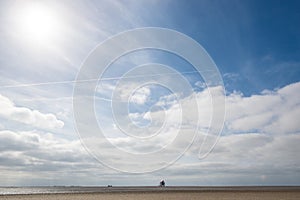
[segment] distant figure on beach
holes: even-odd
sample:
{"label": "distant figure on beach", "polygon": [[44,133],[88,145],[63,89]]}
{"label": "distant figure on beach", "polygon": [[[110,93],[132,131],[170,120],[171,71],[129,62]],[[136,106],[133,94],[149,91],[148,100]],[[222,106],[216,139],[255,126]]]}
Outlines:
{"label": "distant figure on beach", "polygon": [[166,181],[162,180],[160,182],[160,187],[165,187],[165,182]]}

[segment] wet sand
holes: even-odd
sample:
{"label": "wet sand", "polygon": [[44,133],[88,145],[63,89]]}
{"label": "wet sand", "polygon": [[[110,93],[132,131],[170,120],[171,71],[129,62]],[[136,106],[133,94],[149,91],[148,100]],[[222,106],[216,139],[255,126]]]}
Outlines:
{"label": "wet sand", "polygon": [[117,200],[121,199],[130,200],[137,200],[141,199],[148,200],[153,200],[157,199],[161,200],[174,199],[183,200],[187,199],[192,200],[196,199],[211,200],[233,200],[237,199],[250,200],[260,199],[269,200],[300,200],[300,187],[287,188],[289,187],[281,188],[262,188],[258,187],[250,188],[219,188],[207,189],[187,188],[183,188],[177,187],[175,188],[167,188],[161,189],[159,188],[150,190],[146,188],[131,189],[129,188],[120,188],[99,192],[84,193],[62,194],[45,194],[23,195],[6,195],[0,196],[0,199],[7,200],[32,200],[30,199],[36,200],[40,199],[47,200],[54,200],[58,199],[65,200]]}

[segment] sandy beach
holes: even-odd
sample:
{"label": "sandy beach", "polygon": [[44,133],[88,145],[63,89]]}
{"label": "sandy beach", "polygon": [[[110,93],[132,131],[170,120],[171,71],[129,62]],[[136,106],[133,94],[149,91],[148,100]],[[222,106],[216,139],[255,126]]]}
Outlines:
{"label": "sandy beach", "polygon": [[159,193],[155,192],[151,193],[126,193],[94,194],[62,194],[40,195],[21,195],[5,196],[1,196],[0,199],[11,200],[36,200],[40,199],[49,200],[55,200],[59,199],[64,200],[117,200],[121,199],[128,200],[139,200],[137,199],[152,200],[157,199],[162,200],[175,199],[182,200],[186,199],[193,200],[205,199],[206,200],[232,200],[236,199],[251,200],[255,199],[274,200],[296,200],[300,199],[300,192],[207,192],[197,193],[183,192],[163,193]]}
{"label": "sandy beach", "polygon": [[36,200],[40,199],[49,200],[54,200],[58,199],[65,200],[114,200],[122,199],[129,200],[139,200],[137,199],[151,200],[160,199],[158,200],[176,199],[181,200],[187,199],[192,200],[196,199],[215,200],[232,200],[236,199],[251,200],[255,199],[274,200],[280,199],[283,200],[296,200],[300,199],[300,190],[296,188],[290,189],[255,189],[245,190],[241,189],[217,190],[206,190],[202,191],[192,190],[181,190],[177,188],[176,190],[147,191],[124,191],[126,190],[119,191],[87,193],[60,194],[46,194],[12,195],[4,195],[0,196],[0,199],[7,200]]}

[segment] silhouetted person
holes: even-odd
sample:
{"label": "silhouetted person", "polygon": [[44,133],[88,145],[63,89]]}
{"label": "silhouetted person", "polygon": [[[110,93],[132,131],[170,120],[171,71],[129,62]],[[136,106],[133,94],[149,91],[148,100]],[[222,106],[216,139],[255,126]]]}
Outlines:
{"label": "silhouetted person", "polygon": [[165,182],[166,181],[162,180],[160,182],[160,187],[165,187]]}

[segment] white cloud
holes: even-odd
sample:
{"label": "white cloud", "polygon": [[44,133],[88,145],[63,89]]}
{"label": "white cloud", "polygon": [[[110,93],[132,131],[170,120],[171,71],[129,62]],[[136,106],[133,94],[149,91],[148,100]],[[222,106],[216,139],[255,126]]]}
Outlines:
{"label": "white cloud", "polygon": [[[295,83],[273,91],[265,91],[260,94],[245,97],[240,93],[233,93],[227,97],[226,109],[227,113],[226,124],[223,135],[220,139],[216,147],[211,153],[207,159],[198,161],[197,156],[203,135],[195,142],[190,151],[186,155],[191,163],[185,163],[187,169],[182,172],[188,174],[188,169],[196,163],[207,162],[214,164],[218,161],[220,166],[229,166],[225,168],[210,169],[211,173],[217,173],[224,174],[227,169],[233,176],[235,170],[242,176],[251,177],[252,174],[258,173],[258,179],[252,179],[252,181],[270,181],[270,177],[275,176],[282,169],[288,169],[295,172],[299,169],[296,167],[300,163],[294,159],[297,157],[300,129],[300,124],[296,121],[300,117],[299,102],[299,96],[297,92],[300,88],[300,83]],[[203,90],[181,100],[182,109],[186,110],[189,114],[183,119],[181,128],[183,134],[191,132],[196,126],[198,118],[200,127],[204,128],[209,127],[212,109],[211,98],[208,90]],[[143,152],[143,148],[148,149],[162,147],[164,143],[159,140],[153,140],[145,146],[129,139],[121,139],[115,138],[116,144],[127,149],[132,149]],[[158,110],[151,112],[151,116],[156,116],[155,121],[161,121],[165,120],[165,115],[159,113],[166,112],[171,113],[177,111],[178,107],[171,106],[165,110]],[[193,107],[191,103],[195,97],[197,100],[199,111]],[[179,143],[173,145],[174,151],[185,148]],[[170,121],[178,116],[176,115],[169,115]],[[163,104],[167,104],[167,98],[163,98]],[[222,92],[217,98],[223,98]],[[231,177],[224,175],[228,181]],[[173,169],[177,169],[175,164]],[[179,126],[174,129],[178,130]]]}
{"label": "white cloud", "polygon": [[1,109],[0,112],[0,116],[9,120],[12,120],[26,124],[36,127],[44,129],[48,129],[61,128],[64,126],[64,122],[58,119],[57,119],[55,115],[50,113],[44,114],[37,110],[32,110],[26,107],[21,107],[17,106],[8,98],[4,96],[0,95],[0,105]]}
{"label": "white cloud", "polygon": [[151,91],[149,87],[141,87],[143,88],[138,88],[132,95],[130,98],[130,102],[138,104],[144,104],[147,100],[150,95],[151,95]]}
{"label": "white cloud", "polygon": [[[19,162],[17,166],[21,167],[27,165],[28,167],[37,168],[42,166],[47,171],[47,165],[53,165],[57,162],[64,163],[68,163],[81,164],[83,161],[91,159],[89,157],[81,145],[79,141],[70,141],[63,139],[57,137],[49,133],[43,133],[30,131],[28,132],[16,132],[5,130],[0,132],[0,140],[2,141],[0,145],[0,162],[1,166],[6,166],[11,165],[11,162]],[[58,168],[54,170],[60,170]]]}
{"label": "white cloud", "polygon": [[222,75],[224,76],[223,77],[226,79],[233,80],[234,81],[239,79],[240,77],[240,75],[236,73],[226,73]]}
{"label": "white cloud", "polygon": [[[220,143],[224,141],[223,137],[230,134],[235,139],[243,138],[243,143],[242,141],[235,144],[228,144],[228,146],[236,145],[237,148],[250,149],[252,144],[251,141],[257,139],[260,146],[264,145],[260,143],[266,139],[266,143],[270,142],[279,135],[296,134],[300,132],[300,126],[295,119],[299,118],[299,108],[297,99],[294,94],[299,90],[300,83],[295,83],[274,91],[264,92],[260,94],[246,97],[239,93],[233,93],[227,97],[226,111],[227,111],[226,125],[224,131],[225,136],[221,136]],[[168,120],[166,126],[172,127],[174,132],[182,128],[183,134],[195,131],[198,122],[201,130],[207,130],[210,126],[210,122],[212,115],[212,104],[209,90],[206,89],[180,100],[181,107],[174,105],[164,110],[156,110],[148,113],[152,120],[149,131],[158,129],[158,126],[163,124],[154,122],[162,122]],[[116,145],[124,146],[128,149],[133,148],[136,152],[143,148],[140,145],[136,150],[135,145],[131,145],[130,139],[117,140]],[[146,144],[155,148],[158,146],[165,146],[166,141],[153,140]],[[145,113],[131,113],[130,116],[133,120],[146,119]],[[181,126],[171,126],[178,125],[179,119],[180,109],[184,110],[187,114],[182,120]],[[164,98],[156,104],[168,104],[168,100],[173,103],[173,98]],[[194,156],[197,156],[197,151],[201,141],[197,141],[195,144]],[[183,148],[179,143],[174,146],[174,150]],[[192,102],[196,99],[198,106],[198,111]],[[220,92],[216,98],[224,98],[223,94]],[[219,87],[209,89],[220,90]],[[200,134],[200,140],[205,138]],[[250,146],[246,144],[249,141]],[[165,138],[161,136],[159,139]],[[167,128],[162,130],[167,130]]]}
{"label": "white cloud", "polygon": [[[141,181],[154,179],[162,176],[172,184],[236,184],[272,184],[276,183],[289,184],[299,183],[298,175],[300,162],[297,158],[299,150],[300,134],[300,125],[296,124],[299,115],[297,91],[299,91],[300,83],[295,83],[274,91],[265,91],[260,94],[246,97],[239,93],[233,93],[227,97],[227,115],[225,131],[214,150],[204,160],[198,160],[197,156],[200,144],[198,139],[181,160],[167,169],[151,174],[144,174]],[[73,174],[80,177],[83,173],[82,181],[88,183],[90,173],[99,174],[99,168],[105,173],[112,173],[109,169],[101,167],[87,155],[78,141],[69,141],[58,138],[53,135],[44,135],[39,133],[23,132],[0,131],[0,141],[7,141],[0,144],[0,165],[6,170],[13,165],[13,171],[17,169],[26,174],[28,169],[38,172],[50,171],[57,173],[72,171],[79,171]],[[162,112],[167,112],[169,129],[165,129],[165,134],[148,141],[141,142],[137,139],[114,137],[110,138],[111,142],[122,149],[135,153],[139,152],[146,153],[160,148],[172,141],[176,132],[179,128],[183,130],[182,134],[191,134],[199,116],[199,124],[204,127],[208,126],[212,108],[210,95],[207,89],[180,100],[182,106],[189,114],[183,121],[182,127],[170,125],[179,123],[175,119],[178,114],[179,107],[174,105],[162,110],[156,110],[148,113],[152,118],[153,122],[163,120],[167,116]],[[111,153],[109,147],[101,146],[103,153],[120,165],[126,165],[143,167],[139,160],[134,163],[127,163],[126,158]],[[171,150],[178,151],[184,148],[180,142],[174,144]],[[198,113],[191,103],[194,97],[196,97],[200,112]],[[167,156],[167,152],[152,161],[159,163]],[[12,102],[6,98],[1,101],[2,105],[11,106]],[[168,104],[168,98],[162,98],[164,104]],[[61,178],[71,180],[69,175]],[[124,178],[124,184],[128,183],[128,179]],[[152,127],[155,131],[155,122]],[[170,102],[175,101],[171,97]],[[223,97],[221,92],[219,98]],[[136,116],[145,118],[146,116]]]}
{"label": "white cloud", "polygon": [[274,91],[265,91],[259,95],[253,95],[249,97],[244,97],[240,94],[236,93],[232,94],[227,97],[227,118],[228,132],[250,132],[254,130],[257,130],[262,133],[275,134],[283,134],[300,132],[300,125],[297,121],[300,117],[300,107],[299,102],[300,96],[298,91],[300,90],[300,83],[298,82]]}
{"label": "white cloud", "polygon": [[195,87],[196,86],[200,88],[202,88],[202,89],[207,87],[206,83],[202,81],[198,81],[195,83]]}

